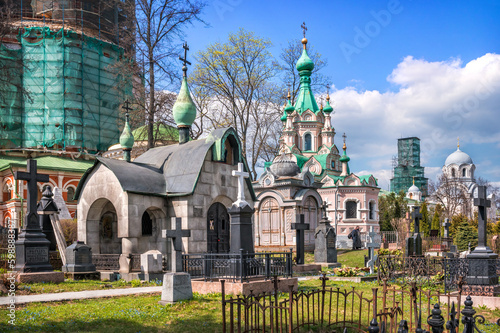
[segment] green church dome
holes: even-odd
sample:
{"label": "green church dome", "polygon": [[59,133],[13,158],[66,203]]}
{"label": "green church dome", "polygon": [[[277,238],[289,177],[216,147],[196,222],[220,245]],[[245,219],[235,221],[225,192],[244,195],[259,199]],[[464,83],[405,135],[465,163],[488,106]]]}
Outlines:
{"label": "green church dome", "polygon": [[304,48],[301,56],[297,62],[296,65],[297,70],[300,71],[307,70],[312,71],[314,68],[314,64],[312,60],[309,57],[306,50],[307,39],[305,37],[302,41]]}
{"label": "green church dome", "polygon": [[129,117],[127,113],[125,123],[123,131],[121,135],[120,134],[119,142],[122,147],[122,148],[127,149],[132,149],[132,148],[134,144],[134,137],[132,133],[131,128],[129,124]]}
{"label": "green church dome", "polygon": [[178,126],[191,126],[196,118],[196,107],[190,95],[186,77],[184,77],[182,81],[181,88],[176,101],[173,107],[173,114],[174,120]]}
{"label": "green church dome", "polygon": [[328,94],[326,99],[327,101],[325,107],[323,108],[323,112],[328,114],[332,112],[333,110],[332,106],[331,106],[329,101],[330,99],[330,98]]}

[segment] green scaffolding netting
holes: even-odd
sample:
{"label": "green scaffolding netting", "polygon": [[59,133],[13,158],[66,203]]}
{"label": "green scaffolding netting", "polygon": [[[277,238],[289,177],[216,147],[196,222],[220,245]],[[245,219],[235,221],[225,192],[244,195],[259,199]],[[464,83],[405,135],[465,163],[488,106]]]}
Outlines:
{"label": "green scaffolding netting", "polygon": [[[59,148],[76,147],[93,151],[105,151],[110,146],[118,142],[119,136],[119,107],[124,99],[125,92],[118,89],[120,77],[115,66],[122,54],[122,49],[113,44],[96,39],[79,35],[71,31],[53,31],[47,27],[25,28],[18,38],[21,48],[17,50],[11,50],[4,47],[0,50],[0,68],[8,68],[13,79],[12,84],[0,86],[2,97],[0,101],[0,146],[5,148],[18,147],[55,147]],[[27,94],[21,93],[23,87]]]}
{"label": "green scaffolding netting", "polygon": [[428,178],[425,178],[424,173],[424,168],[420,164],[420,139],[416,138],[404,138],[402,139],[398,139],[398,164],[394,169],[394,177],[390,181],[390,187],[391,191],[398,193],[402,190],[406,193],[413,183],[422,191],[423,196],[428,196]]}

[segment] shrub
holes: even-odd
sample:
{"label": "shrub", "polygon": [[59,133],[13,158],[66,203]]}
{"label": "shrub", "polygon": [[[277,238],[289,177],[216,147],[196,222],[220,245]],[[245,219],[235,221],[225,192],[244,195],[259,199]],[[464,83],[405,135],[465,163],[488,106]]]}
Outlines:
{"label": "shrub", "polygon": [[62,219],[61,221],[60,219],[61,227],[68,247],[70,245],[77,240],[77,220],[75,219]]}
{"label": "shrub", "polygon": [[393,249],[391,250],[389,249],[382,248],[378,250],[378,255],[381,256],[385,255],[400,256],[403,254],[403,251],[398,249]]}
{"label": "shrub", "polygon": [[365,275],[366,272],[369,272],[369,268],[365,267],[364,268],[360,268],[356,267],[357,268],[344,266],[341,268],[336,268],[333,270],[336,276],[343,277],[350,277],[361,276]]}
{"label": "shrub", "polygon": [[130,283],[132,286],[133,287],[137,287],[141,286],[141,281],[137,279],[134,279],[130,281]]}

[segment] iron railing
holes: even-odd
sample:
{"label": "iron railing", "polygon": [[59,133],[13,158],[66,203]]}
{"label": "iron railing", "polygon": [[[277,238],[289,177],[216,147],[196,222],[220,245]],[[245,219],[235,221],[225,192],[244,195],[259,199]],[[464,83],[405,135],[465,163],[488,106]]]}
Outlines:
{"label": "iron railing", "polygon": [[183,271],[189,273],[192,278],[202,278],[206,280],[219,279],[227,279],[244,281],[250,278],[270,278],[274,276],[292,276],[292,251],[288,252],[260,253],[245,253],[241,252],[236,254],[223,254],[219,253],[215,254],[210,253],[196,254],[187,254],[183,255]]}
{"label": "iron railing", "polygon": [[326,287],[328,278],[322,275],[320,288],[307,291],[294,291],[291,284],[288,292],[280,293],[278,287],[278,278],[274,282],[274,288],[272,292],[233,297],[225,294],[224,281],[221,281],[222,301],[222,332],[310,332],[314,331],[327,332],[389,332],[393,333],[426,332],[443,332],[446,326],[449,331],[456,333],[461,319],[461,329],[474,329],[480,333],[481,324],[484,324],[484,318],[475,314],[470,297],[465,300],[462,312],[461,305],[464,300],[460,289],[458,295],[443,294],[439,292],[420,289],[414,282],[410,288],[400,288],[390,287],[385,282],[383,287],[372,288],[372,293],[362,293],[353,288]]}
{"label": "iron railing", "polygon": [[378,256],[376,261],[377,273],[377,278],[380,284],[384,280],[393,281],[397,280],[403,284],[409,284],[415,281],[419,283],[423,283],[431,279],[432,277],[443,273],[443,257],[413,257],[391,256]]}
{"label": "iron railing", "polygon": [[461,280],[470,285],[482,285],[484,284],[482,280],[484,276],[483,271],[477,267],[478,261],[482,265],[487,265],[489,273],[493,274],[500,275],[500,259],[481,259],[459,258],[445,258],[443,261],[443,265],[445,288],[445,292],[458,290]]}
{"label": "iron railing", "polygon": [[99,271],[118,271],[120,268],[119,262],[120,254],[93,254],[92,257],[92,263],[96,266],[96,270]]}

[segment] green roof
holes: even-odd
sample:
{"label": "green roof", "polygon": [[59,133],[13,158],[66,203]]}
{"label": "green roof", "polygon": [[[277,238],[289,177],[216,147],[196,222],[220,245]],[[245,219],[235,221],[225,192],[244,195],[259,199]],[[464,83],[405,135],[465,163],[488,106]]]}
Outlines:
{"label": "green roof", "polygon": [[[37,161],[37,168],[40,169],[49,170],[70,171],[80,173],[84,173],[88,169],[94,164],[94,160],[82,160],[80,159],[74,160],[68,157],[50,156],[43,156],[39,157],[33,159]],[[2,155],[0,158],[0,171],[6,170],[10,167],[27,167],[27,159],[23,157],[12,156],[8,156]]]}
{"label": "green roof", "polygon": [[296,154],[292,154],[296,157],[297,161],[297,164],[301,170],[304,165],[309,159],[309,158],[302,155]]}
{"label": "green roof", "polygon": [[[179,134],[178,129],[172,126],[166,125],[163,123],[155,123],[153,126],[153,130],[157,140],[166,140],[179,141]],[[147,124],[134,130],[132,133],[136,141],[147,141],[148,139],[147,128]]]}
{"label": "green roof", "polygon": [[328,169],[327,162],[327,158],[329,154],[321,154],[319,155],[314,155],[313,157],[319,162],[323,169]]}

